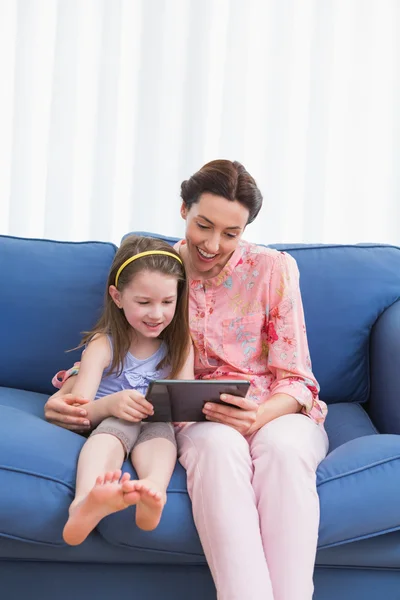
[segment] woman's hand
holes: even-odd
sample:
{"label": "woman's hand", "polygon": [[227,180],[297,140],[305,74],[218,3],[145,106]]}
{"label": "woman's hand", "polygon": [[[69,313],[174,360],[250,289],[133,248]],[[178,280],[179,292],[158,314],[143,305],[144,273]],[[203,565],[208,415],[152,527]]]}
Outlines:
{"label": "woman's hand", "polygon": [[107,402],[107,412],[112,416],[132,422],[138,422],[155,413],[154,412],[152,404],[147,401],[144,396],[135,390],[124,390],[103,398],[102,400]]}
{"label": "woman's hand", "polygon": [[62,395],[58,392],[49,398],[44,407],[44,412],[46,420],[55,425],[77,432],[85,432],[90,430],[91,426],[90,422],[87,417],[87,411],[82,407],[90,401],[81,397],[71,393]]}
{"label": "woman's hand", "polygon": [[259,406],[256,402],[245,398],[222,393],[221,400],[235,406],[227,406],[223,404],[219,404],[210,402],[206,403],[202,411],[206,416],[207,420],[228,425],[234,428],[243,435],[247,435],[253,432],[257,417]]}

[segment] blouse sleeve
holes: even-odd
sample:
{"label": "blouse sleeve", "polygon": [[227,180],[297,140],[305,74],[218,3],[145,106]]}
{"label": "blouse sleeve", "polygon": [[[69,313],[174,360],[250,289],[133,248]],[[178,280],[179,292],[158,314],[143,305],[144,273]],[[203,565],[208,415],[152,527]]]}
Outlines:
{"label": "blouse sleeve", "polygon": [[299,273],[296,261],[287,253],[279,252],[272,269],[269,290],[269,303],[267,327],[268,357],[268,368],[275,379],[270,388],[271,394],[284,393],[294,397],[302,406],[302,412],[318,423],[324,422],[327,409],[325,404],[318,399],[319,386],[312,372],[307,339],[304,315],[299,282]]}

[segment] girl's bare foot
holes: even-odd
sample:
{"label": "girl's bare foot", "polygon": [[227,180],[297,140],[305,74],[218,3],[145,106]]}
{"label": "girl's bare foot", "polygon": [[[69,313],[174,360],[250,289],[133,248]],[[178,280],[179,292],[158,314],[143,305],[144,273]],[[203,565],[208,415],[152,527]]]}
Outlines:
{"label": "girl's bare foot", "polygon": [[[165,491],[161,492],[156,484],[150,480],[142,479],[144,480],[129,481],[123,485],[125,500],[131,504],[136,504],[136,523],[139,528],[146,531],[150,531],[156,528],[160,521],[163,509],[165,505],[167,497]],[[138,500],[134,501],[137,497],[139,495]]]}
{"label": "girl's bare foot", "polygon": [[77,545],[83,542],[89,534],[97,525],[101,519],[110,514],[124,509],[131,505],[129,500],[134,498],[127,498],[123,492],[122,485],[130,479],[130,475],[126,472],[121,478],[121,470],[110,472],[98,477],[94,486],[87,496],[75,504],[75,500],[71,505],[68,520],[63,531],[63,538],[66,543],[70,545]]}

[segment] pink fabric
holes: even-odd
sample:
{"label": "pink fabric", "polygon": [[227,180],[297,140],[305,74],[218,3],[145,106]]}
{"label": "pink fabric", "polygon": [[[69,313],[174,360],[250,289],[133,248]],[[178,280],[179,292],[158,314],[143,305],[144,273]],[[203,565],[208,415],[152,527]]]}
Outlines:
{"label": "pink fabric", "polygon": [[319,502],[316,490],[316,468],[326,454],[328,445],[325,429],[300,413],[281,417],[271,422],[247,439],[228,426],[210,422],[185,425],[176,431],[180,462],[187,471],[188,490],[192,501],[194,520],[217,588],[218,600],[312,600],[313,588],[312,580],[317,542],[319,519]]}
{"label": "pink fabric", "polygon": [[[233,378],[248,379],[252,384],[247,396],[259,403],[266,401],[273,393],[286,393],[295,398],[303,407],[303,412],[318,423],[323,423],[327,410],[326,405],[318,399],[319,386],[312,372],[307,340],[304,316],[299,284],[299,274],[296,262],[289,254],[240,241],[237,249],[219,275],[203,282],[195,279],[190,282],[189,312],[190,328],[195,348],[195,378],[204,379]],[[181,241],[174,247],[179,251],[180,246],[185,242]]]}
{"label": "pink fabric", "polygon": [[247,439],[229,426],[209,422],[188,424],[176,428],[179,458],[187,473],[188,489],[192,502],[195,523],[217,588],[218,600],[312,600],[313,588],[312,580],[319,524],[319,503],[316,488],[316,469],[329,447],[323,424],[327,406],[318,399],[319,388],[311,369],[296,261],[287,254],[242,242],[219,275],[211,280],[190,282],[189,318],[195,349],[195,378],[244,378],[251,382],[250,397],[261,404],[275,393],[287,393],[298,400],[304,414],[287,415],[274,420]]}
{"label": "pink fabric", "polygon": [[57,388],[60,389],[67,379],[72,376],[78,374],[79,370],[80,362],[75,362],[73,366],[70,369],[57,372],[52,379],[52,385]]}

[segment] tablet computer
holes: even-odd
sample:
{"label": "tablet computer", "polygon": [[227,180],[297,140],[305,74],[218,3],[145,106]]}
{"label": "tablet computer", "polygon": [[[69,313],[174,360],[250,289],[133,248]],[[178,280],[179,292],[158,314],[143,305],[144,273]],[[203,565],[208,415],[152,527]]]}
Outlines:
{"label": "tablet computer", "polygon": [[151,382],[146,394],[146,399],[154,406],[154,415],[145,420],[153,422],[189,422],[206,421],[205,415],[202,411],[204,405],[207,401],[223,404],[229,404],[220,400],[220,395],[224,393],[238,396],[245,397],[250,385],[249,381],[243,380],[156,380]]}

